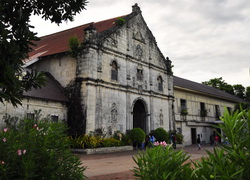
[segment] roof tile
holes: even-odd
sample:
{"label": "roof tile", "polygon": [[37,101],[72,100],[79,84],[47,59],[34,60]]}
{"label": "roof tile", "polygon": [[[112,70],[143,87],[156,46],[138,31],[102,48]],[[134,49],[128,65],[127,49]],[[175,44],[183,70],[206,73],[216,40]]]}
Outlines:
{"label": "roof tile", "polygon": [[[35,42],[36,46],[33,46],[33,51],[29,53],[29,60],[24,60],[27,62],[35,58],[43,57],[46,56],[65,52],[69,51],[69,47],[68,42],[71,37],[75,35],[76,35],[81,43],[84,39],[84,32],[83,30],[91,25],[93,25],[96,29],[98,34],[104,31],[109,29],[115,25],[115,21],[120,17],[118,17],[110,19],[94,23],[90,23],[82,25],[69,29],[59,32],[52,34],[46,36],[40,37],[40,40]],[[122,17],[126,17],[124,16],[119,16]]]}

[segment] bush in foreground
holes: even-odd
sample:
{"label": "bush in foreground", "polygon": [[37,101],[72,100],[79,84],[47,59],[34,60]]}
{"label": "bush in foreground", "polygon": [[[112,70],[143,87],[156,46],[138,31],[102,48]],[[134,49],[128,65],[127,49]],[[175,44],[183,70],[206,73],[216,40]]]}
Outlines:
{"label": "bush in foreground", "polygon": [[171,179],[186,180],[191,178],[192,171],[190,167],[190,163],[188,163],[184,165],[183,164],[188,158],[188,156],[181,151],[174,151],[174,149],[170,146],[166,146],[165,148],[161,146],[157,146],[153,148],[148,148],[147,147],[146,152],[142,152],[135,156],[134,160],[138,167],[134,167],[133,172],[134,172],[134,176],[140,179],[147,180],[166,180]]}
{"label": "bush in foreground", "polygon": [[78,180],[85,179],[83,172],[85,168],[81,166],[80,160],[71,153],[68,139],[65,133],[66,131],[66,126],[61,123],[43,122],[39,122],[36,124],[30,120],[24,120],[17,128],[16,130],[7,128],[3,129],[0,133],[0,180],[15,179],[31,179],[68,180]]}
{"label": "bush in foreground", "polygon": [[218,126],[223,134],[222,139],[227,140],[229,144],[224,144],[215,148],[214,147],[214,152],[209,152],[207,157],[192,163],[192,166],[185,161],[189,158],[181,151],[176,151],[168,146],[166,148],[159,146],[146,150],[146,152],[142,152],[133,159],[137,165],[133,170],[135,176],[144,180],[165,180],[176,179],[183,180],[181,179],[198,180],[202,179],[205,180],[217,179],[224,180],[244,180],[249,179],[250,171],[250,110],[238,112],[231,114],[226,109],[223,118],[221,119],[223,123]]}
{"label": "bush in foreground", "polygon": [[226,136],[229,144],[224,144],[219,148],[215,148],[214,152],[209,154],[209,158],[203,158],[201,162],[196,165],[196,173],[197,177],[203,177],[204,179],[239,180],[245,180],[250,178],[250,110],[246,111],[236,112],[231,115],[225,108],[225,112],[223,118],[222,117],[223,124],[219,125],[223,133],[222,139],[226,140]]}

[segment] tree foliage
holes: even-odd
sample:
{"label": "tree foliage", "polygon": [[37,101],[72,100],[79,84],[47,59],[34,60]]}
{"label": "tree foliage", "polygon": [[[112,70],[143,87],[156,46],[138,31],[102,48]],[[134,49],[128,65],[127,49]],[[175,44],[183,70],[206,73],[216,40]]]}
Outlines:
{"label": "tree foliage", "polygon": [[22,67],[24,64],[24,60],[28,58],[28,53],[32,51],[32,45],[39,39],[32,30],[33,27],[29,24],[31,15],[40,15],[44,19],[59,24],[63,21],[72,21],[74,16],[85,8],[87,1],[85,0],[55,0],[51,1],[45,0],[24,0],[20,1],[16,0],[0,0],[0,71],[0,102],[6,101],[10,102],[14,105],[21,104],[21,98],[23,91],[26,91],[32,88],[39,88],[45,84],[45,78],[41,73],[34,71],[23,73],[25,71]]}
{"label": "tree foliage", "polygon": [[237,85],[233,85],[234,90],[234,94],[238,97],[242,98],[243,100],[245,97],[245,87],[240,84],[235,84]]}
{"label": "tree foliage", "polygon": [[202,84],[208,85],[216,88],[231,94],[243,99],[250,101],[250,87],[246,87],[246,88],[242,85],[241,84],[231,85],[227,83],[221,77],[219,78],[210,79],[209,81],[202,82]]}
{"label": "tree foliage", "polygon": [[216,88],[226,92],[234,95],[234,93],[233,86],[225,82],[222,78],[222,77],[218,78],[211,79],[208,81],[202,82],[202,84],[208,85]]}

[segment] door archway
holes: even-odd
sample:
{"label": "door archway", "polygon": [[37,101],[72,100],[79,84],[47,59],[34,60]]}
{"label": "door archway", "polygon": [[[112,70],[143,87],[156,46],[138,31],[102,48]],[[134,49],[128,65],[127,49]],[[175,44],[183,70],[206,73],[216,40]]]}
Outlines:
{"label": "door archway", "polygon": [[145,105],[143,101],[141,100],[137,100],[134,105],[133,110],[133,128],[141,128],[144,132],[148,132],[146,130],[146,116],[147,114]]}

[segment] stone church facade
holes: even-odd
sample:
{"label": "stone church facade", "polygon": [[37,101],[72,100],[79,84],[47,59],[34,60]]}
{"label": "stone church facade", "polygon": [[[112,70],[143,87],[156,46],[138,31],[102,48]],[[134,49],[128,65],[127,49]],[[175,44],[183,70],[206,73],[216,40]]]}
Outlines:
{"label": "stone church facade", "polygon": [[[116,131],[125,132],[139,126],[147,133],[161,126],[166,130],[173,130],[173,79],[170,60],[165,58],[157,46],[156,40],[143,19],[140,9],[136,3],[132,8],[132,14],[95,23],[91,23],[43,37],[37,44],[26,63],[26,67],[48,72],[61,84],[67,93],[69,98],[68,109],[68,123],[74,132],[87,134],[98,129],[102,129],[109,133]],[[75,59],[70,55],[69,38],[75,37],[82,43],[77,49]]]}

